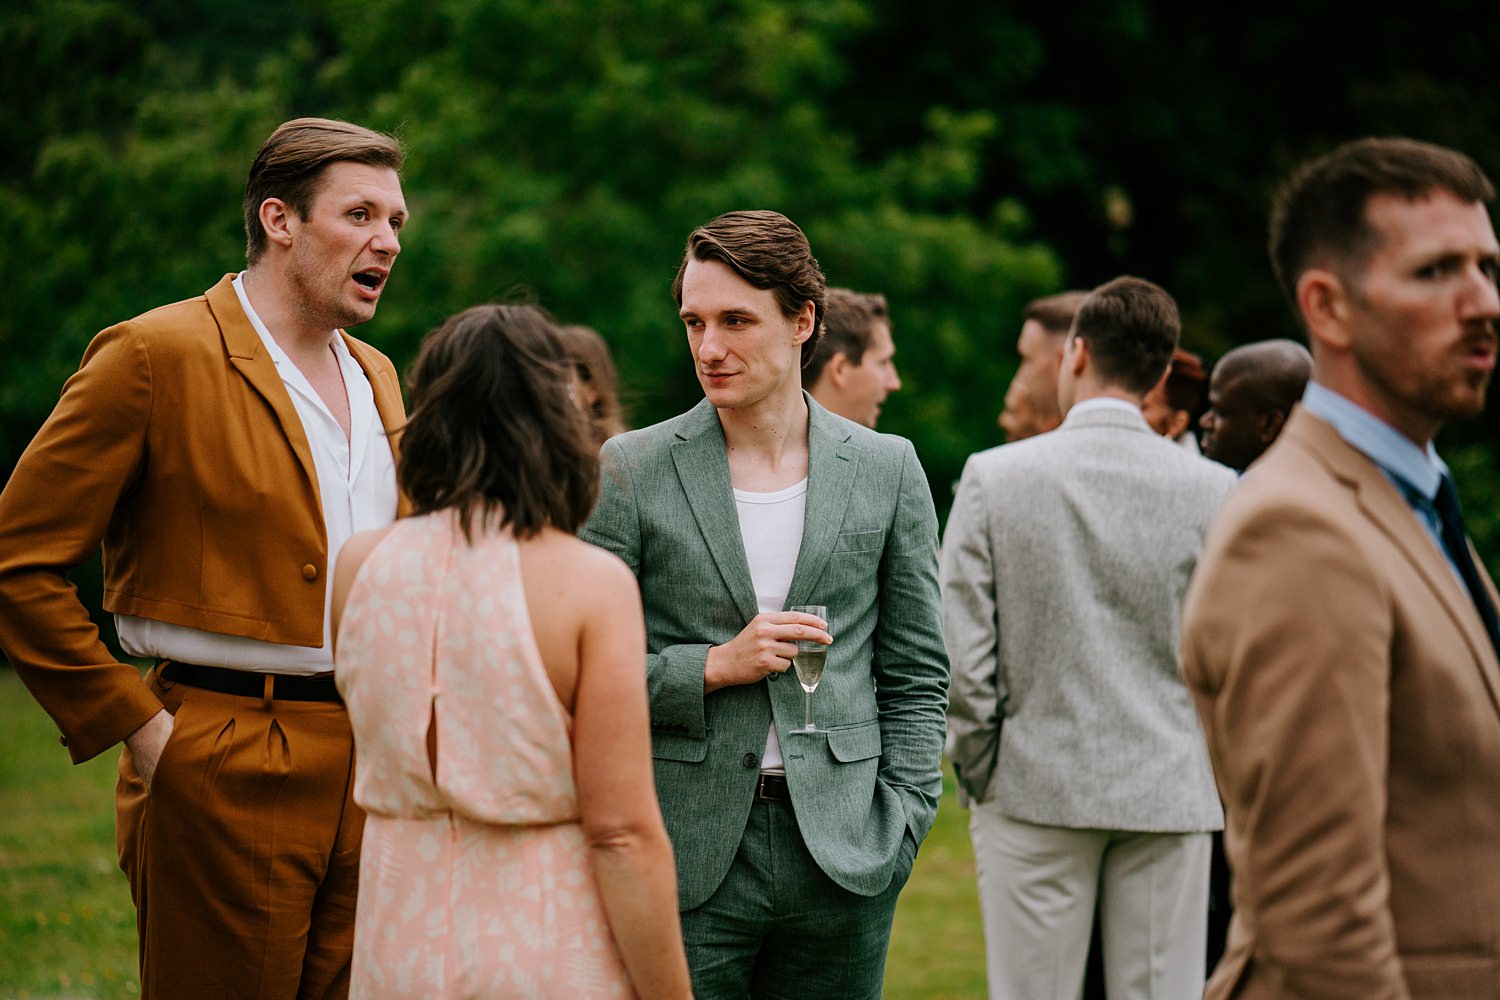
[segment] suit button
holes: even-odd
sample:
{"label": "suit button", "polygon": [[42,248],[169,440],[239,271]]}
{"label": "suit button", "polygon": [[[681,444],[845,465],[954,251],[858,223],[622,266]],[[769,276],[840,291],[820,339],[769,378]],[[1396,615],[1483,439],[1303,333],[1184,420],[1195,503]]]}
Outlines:
{"label": "suit button", "polygon": [[757,755],[753,753],[745,753],[742,759],[742,763],[745,768],[755,768],[759,762]]}
{"label": "suit button", "polygon": [[307,564],[303,566],[301,571],[303,579],[308,582],[312,582],[316,580],[318,575],[318,571],[316,566],[312,564]]}
{"label": "suit button", "polygon": [[59,735],[59,741],[60,745],[64,747],[68,747],[69,745],[67,737]]}

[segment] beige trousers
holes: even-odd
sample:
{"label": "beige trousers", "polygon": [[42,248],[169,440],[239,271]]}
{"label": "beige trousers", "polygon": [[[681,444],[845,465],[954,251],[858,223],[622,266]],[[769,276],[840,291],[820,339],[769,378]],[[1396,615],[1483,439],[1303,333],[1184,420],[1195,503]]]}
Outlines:
{"label": "beige trousers", "polygon": [[1165,834],[1051,827],[1020,822],[1001,815],[993,803],[971,803],[970,831],[974,849],[986,947],[990,1000],[1078,1000],[1081,996],[1096,899],[1100,909],[1106,985],[1110,1000],[1199,1000],[1204,990],[1210,834]]}

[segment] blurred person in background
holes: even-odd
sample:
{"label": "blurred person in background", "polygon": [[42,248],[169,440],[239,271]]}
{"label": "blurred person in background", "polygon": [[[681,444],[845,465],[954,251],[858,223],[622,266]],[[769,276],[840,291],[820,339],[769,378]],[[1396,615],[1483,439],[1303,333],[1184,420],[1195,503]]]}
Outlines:
{"label": "blurred person in background", "polygon": [[1143,399],[1142,412],[1148,424],[1159,434],[1177,443],[1190,452],[1199,453],[1200,447],[1192,432],[1205,405],[1208,377],[1199,356],[1179,348],[1174,353],[1167,372]]}
{"label": "blurred person in background", "polygon": [[1141,400],[1166,370],[1180,332],[1173,298],[1152,283],[1124,276],[1099,287],[1079,307],[1064,353],[1058,399],[1067,416],[1057,430],[970,456],[943,541],[941,566],[946,638],[953,666],[950,756],[967,799],[985,936],[990,997],[995,1000],[1076,997],[1082,989],[1096,902],[1101,914],[1104,976],[1110,996],[1197,1000],[1203,987],[1210,837],[1222,820],[1200,726],[1181,676],[1176,652],[1180,603],[1209,522],[1236,480],[1230,470],[1190,455],[1158,436],[1141,415]]}
{"label": "blurred person in background", "polygon": [[563,325],[556,329],[575,373],[577,400],[588,416],[593,438],[600,447],[605,440],[628,429],[620,397],[616,370],[608,344],[601,335],[590,327],[579,325]]}
{"label": "blurred person in background", "polygon": [[347,702],[359,755],[353,794],[368,815],[356,921],[352,996],[537,996],[578,998],[691,996],[678,918],[671,849],[653,793],[641,607],[632,575],[618,559],[573,537],[598,495],[598,458],[592,435],[570,396],[574,375],[555,328],[535,307],[490,305],[458,313],[426,338],[410,372],[411,418],[403,431],[399,481],[416,515],[350,540],[338,562],[333,601],[339,688]]}
{"label": "blurred person in background", "polygon": [[824,331],[802,376],[803,383],[813,398],[831,412],[872,429],[876,426],[882,405],[889,394],[902,388],[894,361],[895,347],[885,298],[881,295],[861,293],[841,288],[830,288],[827,292]]}
{"label": "blurred person in background", "polygon": [[1069,291],[1033,300],[1023,309],[1023,324],[1017,340],[1018,367],[1007,389],[998,423],[1008,442],[1016,442],[1052,430],[1062,422],[1062,413],[1057,400],[1058,375],[1067,338],[1076,311],[1088,293],[1081,291]]}
{"label": "blurred person in background", "polygon": [[1199,420],[1202,452],[1208,457],[1243,473],[1278,437],[1294,405],[1300,400],[1312,371],[1313,359],[1306,347],[1292,340],[1279,339],[1248,344],[1227,352],[1213,368],[1208,395],[1208,408]]}

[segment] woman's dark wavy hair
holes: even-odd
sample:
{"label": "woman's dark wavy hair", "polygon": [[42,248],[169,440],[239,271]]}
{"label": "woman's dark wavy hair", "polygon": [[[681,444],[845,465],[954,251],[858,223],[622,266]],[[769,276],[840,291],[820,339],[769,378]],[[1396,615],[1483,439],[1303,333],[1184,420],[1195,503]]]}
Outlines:
{"label": "woman's dark wavy hair", "polygon": [[521,538],[533,537],[548,525],[575,534],[591,513],[598,494],[599,463],[585,417],[570,396],[571,368],[555,327],[544,311],[529,305],[482,305],[460,312],[427,335],[406,377],[412,412],[401,436],[398,482],[419,514],[456,507],[466,539],[471,541],[476,510],[482,527],[493,517]]}

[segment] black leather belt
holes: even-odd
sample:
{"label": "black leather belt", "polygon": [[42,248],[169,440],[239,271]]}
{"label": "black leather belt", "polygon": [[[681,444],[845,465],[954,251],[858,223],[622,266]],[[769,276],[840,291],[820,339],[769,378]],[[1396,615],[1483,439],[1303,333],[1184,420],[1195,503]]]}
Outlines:
{"label": "black leather belt", "polygon": [[264,697],[266,677],[272,677],[272,699],[277,700],[316,702],[342,702],[331,672],[318,675],[297,675],[271,674],[184,663],[166,660],[159,669],[159,676],[168,681],[226,694],[260,698]]}
{"label": "black leather belt", "polygon": [[785,775],[761,772],[759,778],[756,789],[756,801],[770,801],[791,802],[791,797]]}

